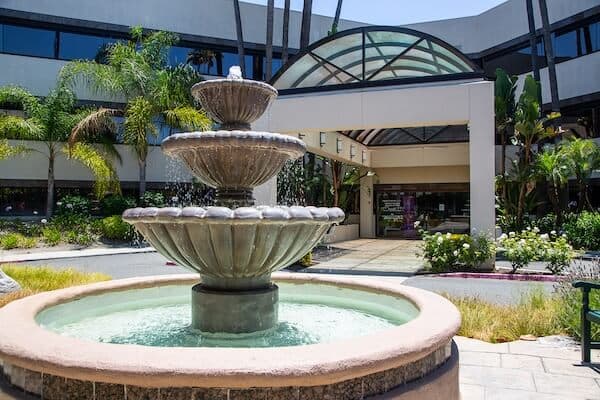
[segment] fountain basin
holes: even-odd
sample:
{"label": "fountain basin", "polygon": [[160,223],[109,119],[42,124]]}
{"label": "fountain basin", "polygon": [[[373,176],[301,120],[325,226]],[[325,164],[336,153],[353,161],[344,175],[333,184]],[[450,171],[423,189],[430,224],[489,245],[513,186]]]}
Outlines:
{"label": "fountain basin", "polygon": [[266,182],[277,174],[287,160],[300,158],[306,152],[306,145],[300,140],[293,137],[274,133],[239,131],[224,131],[196,132],[171,135],[162,142],[162,150],[171,157],[176,157],[182,160],[196,177],[206,184],[221,189],[242,189],[249,190]]}
{"label": "fountain basin", "polygon": [[244,79],[216,79],[196,83],[191,90],[192,94],[202,105],[207,114],[215,121],[222,124],[220,128],[230,130],[237,129],[250,130],[250,124],[259,118],[266,110],[271,101],[277,96],[277,90],[270,85],[263,82]]}
{"label": "fountain basin", "polygon": [[[0,325],[11,329],[0,329],[0,357],[4,372],[15,385],[38,395],[43,391],[45,398],[52,400],[69,393],[78,398],[109,398],[120,399],[151,398],[160,392],[161,396],[181,396],[176,398],[247,399],[253,398],[294,399],[363,399],[386,393],[385,398],[406,399],[424,398],[458,400],[458,368],[455,348],[450,343],[460,324],[460,315],[453,305],[441,297],[429,292],[392,283],[373,280],[275,274],[274,281],[281,285],[323,285],[335,289],[350,289],[375,297],[404,299],[418,309],[418,315],[408,322],[369,334],[323,343],[298,346],[261,348],[153,347],[125,344],[107,344],[60,335],[40,326],[35,318],[50,307],[85,300],[90,296],[117,293],[121,291],[179,285],[189,286],[196,282],[196,276],[191,275],[138,278],[94,284],[35,295],[12,303],[0,310]],[[101,395],[110,392],[111,397]]]}
{"label": "fountain basin", "polygon": [[201,275],[204,285],[213,289],[236,290],[260,289],[269,286],[270,274],[300,259],[315,246],[330,226],[343,220],[344,214],[340,208],[292,207],[277,207],[259,206],[255,207],[241,207],[233,210],[225,207],[147,208],[127,209],[123,215],[123,219],[134,226],[160,253],[181,265]]}

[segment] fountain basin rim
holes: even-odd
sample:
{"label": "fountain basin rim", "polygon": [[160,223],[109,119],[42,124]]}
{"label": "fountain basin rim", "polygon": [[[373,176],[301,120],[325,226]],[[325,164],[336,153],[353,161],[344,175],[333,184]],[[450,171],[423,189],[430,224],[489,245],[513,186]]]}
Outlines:
{"label": "fountain basin rim", "polygon": [[38,313],[49,307],[91,295],[164,285],[198,283],[197,275],[191,274],[124,279],[46,292],[15,301],[0,309],[0,326],[12,326],[0,331],[0,358],[9,363],[31,370],[82,380],[152,387],[269,387],[326,385],[402,366],[422,358],[449,342],[460,328],[460,314],[454,305],[439,295],[419,289],[380,280],[368,280],[352,277],[309,276],[285,273],[273,273],[274,282],[322,284],[331,285],[402,297],[412,302],[420,311],[416,318],[402,325],[373,334],[336,342],[280,348],[166,348],[98,343],[65,336],[44,329],[34,320]]}
{"label": "fountain basin rim", "polygon": [[345,214],[340,208],[335,207],[331,208],[307,206],[294,206],[290,207],[282,206],[263,206],[230,208],[213,206],[215,207],[164,207],[160,208],[154,207],[128,209],[123,212],[122,219],[130,223],[145,222],[149,223],[156,222],[183,222],[188,223],[210,221],[219,222],[235,220],[237,222],[247,221],[249,223],[256,223],[257,221],[268,222],[286,221],[291,223],[312,221],[317,222],[338,223],[343,221]]}
{"label": "fountain basin rim", "polygon": [[212,79],[199,82],[193,85],[191,89],[192,93],[193,93],[203,88],[217,86],[217,87],[225,85],[244,86],[249,86],[259,88],[272,93],[273,98],[278,95],[278,90],[271,85],[265,82],[242,78],[243,79],[221,78],[216,79]]}

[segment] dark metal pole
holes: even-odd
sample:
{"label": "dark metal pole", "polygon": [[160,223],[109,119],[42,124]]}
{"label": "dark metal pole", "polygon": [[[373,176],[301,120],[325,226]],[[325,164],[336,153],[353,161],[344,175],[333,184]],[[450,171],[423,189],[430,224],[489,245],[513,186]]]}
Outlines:
{"label": "dark metal pole", "polygon": [[302,15],[301,35],[300,46],[301,50],[309,46],[310,40],[310,30],[312,11],[312,0],[304,0]]}
{"label": "dark metal pole", "polygon": [[[238,52],[239,62],[243,76],[246,77],[245,59],[244,52],[244,45],[242,25],[240,7],[239,0],[233,0],[236,27]],[[228,71],[224,71],[225,75]]]}
{"label": "dark metal pole", "polygon": [[526,0],[527,14],[528,18],[529,32],[529,40],[531,51],[531,65],[533,73],[534,79],[539,82],[540,80],[539,67],[537,57],[538,59],[535,21],[533,7],[533,0]]}
{"label": "dark metal pole", "polygon": [[553,112],[560,112],[558,89],[553,47],[551,36],[547,5],[546,0],[539,0],[540,11],[541,15],[544,39],[545,53],[548,66],[548,70],[551,96],[551,106]]}
{"label": "dark metal pole", "polygon": [[288,59],[289,31],[290,6],[291,0],[285,0],[283,14],[283,22],[282,45],[282,64],[286,64]]}

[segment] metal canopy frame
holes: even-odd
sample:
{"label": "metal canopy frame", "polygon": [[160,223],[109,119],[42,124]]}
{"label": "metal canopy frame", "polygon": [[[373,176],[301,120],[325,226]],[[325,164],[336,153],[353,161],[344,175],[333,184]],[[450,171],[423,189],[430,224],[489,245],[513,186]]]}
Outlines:
{"label": "metal canopy frame", "polygon": [[447,125],[445,126],[415,127],[358,130],[340,131],[337,132],[365,146],[372,147],[400,145],[416,145],[469,142],[469,133],[466,125]]}
{"label": "metal canopy frame", "polygon": [[407,28],[388,26],[369,26],[350,29],[321,39],[296,55],[272,78],[271,82],[283,95],[287,94],[364,87],[412,83],[484,78],[484,72],[466,56],[454,47],[440,39],[431,35]]}

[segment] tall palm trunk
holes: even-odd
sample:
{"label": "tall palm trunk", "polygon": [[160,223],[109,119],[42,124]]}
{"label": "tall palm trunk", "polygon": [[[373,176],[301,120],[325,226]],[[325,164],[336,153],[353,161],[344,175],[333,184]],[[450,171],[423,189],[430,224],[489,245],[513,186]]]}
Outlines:
{"label": "tall palm trunk", "polygon": [[333,207],[339,207],[339,199],[340,191],[342,183],[343,164],[338,161],[332,160],[331,163],[332,180],[333,192]]}
{"label": "tall palm trunk", "polygon": [[283,64],[287,63],[288,58],[289,32],[290,5],[291,0],[285,0],[284,7],[283,15],[282,50],[282,62]]}
{"label": "tall palm trunk", "polygon": [[507,134],[507,128],[503,128],[501,134],[501,162],[502,190],[501,197],[504,205],[506,203],[507,193],[506,172],[506,154],[507,142],[506,138]]}
{"label": "tall palm trunk", "polygon": [[268,81],[271,79],[272,75],[273,45],[273,35],[274,13],[274,0],[268,0],[267,7],[266,47],[266,63],[265,80]]}
{"label": "tall palm trunk", "polygon": [[546,0],[539,0],[540,11],[543,29],[545,51],[548,68],[550,87],[552,112],[559,112],[560,110],[558,90],[553,45],[551,38],[550,26],[548,14],[548,10]]}
{"label": "tall palm trunk", "polygon": [[49,153],[48,158],[48,168],[47,191],[46,216],[48,218],[52,217],[53,211],[54,202],[55,180],[55,176],[54,172],[55,160],[56,155],[55,152],[54,144],[50,143],[48,146]]}
{"label": "tall palm trunk", "polygon": [[139,168],[139,196],[140,200],[144,195],[146,190],[146,172],[147,162],[145,158],[144,159],[140,159],[138,160]]}
{"label": "tall palm trunk", "polygon": [[[246,77],[245,57],[244,52],[244,43],[242,25],[240,7],[239,0],[233,0],[235,18],[237,41],[237,45],[239,61],[243,76]],[[246,78],[252,78],[251,76]]]}
{"label": "tall palm trunk", "polygon": [[302,15],[301,35],[300,42],[300,48],[303,49],[309,46],[310,40],[310,30],[312,10],[312,0],[304,0]]}
{"label": "tall palm trunk", "polygon": [[556,225],[559,226],[562,224],[562,211],[560,207],[560,193],[559,186],[548,180],[547,184],[548,196],[553,207],[553,211],[556,217]]}
{"label": "tall palm trunk", "polygon": [[332,24],[331,34],[333,34],[337,33],[341,11],[343,0],[338,0],[337,3],[335,15]]}

